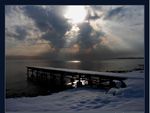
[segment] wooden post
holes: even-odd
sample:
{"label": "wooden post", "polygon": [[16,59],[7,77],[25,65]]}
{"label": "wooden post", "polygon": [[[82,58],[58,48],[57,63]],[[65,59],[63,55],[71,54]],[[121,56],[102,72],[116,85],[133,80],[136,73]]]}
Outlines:
{"label": "wooden post", "polygon": [[65,84],[64,77],[64,73],[61,73],[60,76],[60,82],[61,88],[64,88]]}
{"label": "wooden post", "polygon": [[101,77],[99,77],[99,87],[101,84]]}
{"label": "wooden post", "polygon": [[110,78],[109,83],[110,87],[113,88],[111,87],[116,87],[115,81],[114,83],[112,78],[111,80]]}
{"label": "wooden post", "polygon": [[45,75],[46,81],[48,81],[48,75],[47,71]]}
{"label": "wooden post", "polygon": [[88,85],[91,86],[92,86],[92,80],[90,75],[88,78]]}
{"label": "wooden post", "polygon": [[27,66],[27,79],[29,79],[29,68]]}
{"label": "wooden post", "polygon": [[33,78],[33,68],[31,71],[31,78]]}
{"label": "wooden post", "polygon": [[74,79],[72,74],[71,79],[71,83],[72,87],[74,85],[73,81],[74,83]]}
{"label": "wooden post", "polygon": [[80,83],[81,76],[79,73],[79,78],[78,79]]}
{"label": "wooden post", "polygon": [[54,73],[51,73],[52,77],[51,81],[52,85],[55,85],[56,83],[56,77]]}
{"label": "wooden post", "polygon": [[79,73],[78,79],[79,81],[77,83],[77,87],[78,87],[82,86],[82,82],[80,81],[81,75]]}
{"label": "wooden post", "polygon": [[51,73],[49,71],[48,76],[49,82],[51,78]]}
{"label": "wooden post", "polygon": [[36,74],[36,82],[38,79],[38,74],[39,74],[37,69]]}

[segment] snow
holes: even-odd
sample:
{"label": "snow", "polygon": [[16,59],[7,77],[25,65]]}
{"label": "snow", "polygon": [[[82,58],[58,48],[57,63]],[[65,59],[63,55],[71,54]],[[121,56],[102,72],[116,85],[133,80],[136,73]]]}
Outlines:
{"label": "snow", "polygon": [[[108,91],[100,89],[88,88],[77,88],[64,91],[50,95],[46,96],[30,97],[14,98],[6,99],[6,111],[9,112],[47,112],[52,113],[57,112],[55,113],[63,112],[61,113],[74,112],[72,113],[79,112],[94,112],[105,111],[109,112],[124,111],[128,112],[129,111],[133,111],[144,112],[144,79],[129,79],[125,80],[126,84],[128,84],[126,88],[115,89],[117,88],[112,88]],[[137,71],[133,72],[125,73],[129,76],[135,75],[137,74],[144,77],[144,73],[138,72],[140,71]]]}

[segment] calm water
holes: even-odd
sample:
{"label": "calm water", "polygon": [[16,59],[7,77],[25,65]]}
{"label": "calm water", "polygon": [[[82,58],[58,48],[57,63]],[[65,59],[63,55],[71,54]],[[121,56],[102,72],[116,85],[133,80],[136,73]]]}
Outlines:
{"label": "calm water", "polygon": [[91,62],[84,61],[77,62],[67,61],[58,61],[40,60],[13,60],[7,59],[6,62],[6,96],[8,97],[27,96],[33,96],[50,94],[49,90],[39,86],[33,84],[29,82],[27,82],[26,77],[26,66],[46,66],[64,68],[81,69],[86,70],[105,71],[131,70],[138,66],[140,63],[140,65],[145,63],[143,59],[116,59],[97,61],[89,61]]}

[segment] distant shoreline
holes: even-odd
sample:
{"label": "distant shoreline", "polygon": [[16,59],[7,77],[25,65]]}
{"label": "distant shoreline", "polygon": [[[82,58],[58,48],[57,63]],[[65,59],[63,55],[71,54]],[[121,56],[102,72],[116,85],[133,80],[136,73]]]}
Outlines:
{"label": "distant shoreline", "polygon": [[120,73],[124,73],[136,71],[144,71],[144,64],[139,64],[138,66],[133,69],[129,70],[121,70],[109,71],[105,71],[107,72]]}
{"label": "distant shoreline", "polygon": [[119,58],[111,58],[114,59],[144,59],[144,57],[121,57]]}
{"label": "distant shoreline", "polygon": [[[41,57],[27,56],[5,56],[6,60],[40,60],[38,59],[42,60],[46,60],[51,59],[53,61],[60,61],[58,59],[48,58]],[[95,61],[100,60],[105,60],[118,59],[144,59],[144,57],[117,57],[115,58],[107,58],[95,59]],[[67,60],[71,61],[72,60],[76,60],[74,59],[65,59],[67,62]],[[79,59],[77,60],[83,61],[83,59]],[[85,59],[84,58],[84,60],[85,60]]]}

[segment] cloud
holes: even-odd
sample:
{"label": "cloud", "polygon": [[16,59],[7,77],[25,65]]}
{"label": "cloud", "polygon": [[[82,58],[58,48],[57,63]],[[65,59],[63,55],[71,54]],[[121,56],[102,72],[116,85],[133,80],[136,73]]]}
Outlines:
{"label": "cloud", "polygon": [[51,43],[52,43],[54,47],[59,48],[63,47],[64,43],[65,43],[63,39],[63,37],[67,30],[71,27],[65,18],[63,17],[62,12],[64,7],[60,7],[52,6],[50,7],[46,10],[44,10],[46,9],[38,6],[27,6],[25,7],[24,8],[25,14],[32,19],[35,23],[36,27],[38,27],[39,28],[41,32],[45,32],[42,37],[43,39],[51,41]]}
{"label": "cloud", "polygon": [[47,43],[42,43],[44,44],[40,43],[40,44],[29,45],[25,43],[21,43],[19,44],[15,47],[7,49],[6,51],[6,55],[19,56],[38,56],[45,53],[50,52],[52,52],[54,49]]}
{"label": "cloud", "polygon": [[124,7],[118,7],[116,8],[115,8],[109,11],[105,17],[105,19],[111,19],[117,15],[121,16],[120,17],[124,16]]}
{"label": "cloud", "polygon": [[78,42],[81,47],[81,48],[85,49],[86,48],[92,48],[94,44],[95,45],[97,43],[101,42],[100,41],[101,36],[104,36],[104,33],[101,31],[98,32],[94,30],[92,26],[88,23],[84,23],[82,24],[81,24],[79,28],[80,28],[80,33],[78,37],[79,37],[78,40]]}
{"label": "cloud", "polygon": [[93,20],[100,19],[101,18],[101,14],[100,11],[101,7],[98,8],[99,10],[99,12],[98,12],[94,9],[98,9],[95,7],[91,6],[92,7],[87,7],[87,13],[88,11],[87,17],[86,17],[89,22],[89,20]]}
{"label": "cloud", "polygon": [[27,56],[32,54],[34,56],[39,56],[56,58],[56,57],[61,59],[70,57],[73,58],[84,59],[85,57],[91,59],[95,59],[111,57],[126,56],[144,56],[144,6],[140,5],[136,6],[126,5],[105,5],[98,5],[84,6],[86,10],[86,17],[84,21],[80,23],[70,23],[64,15],[67,10],[67,6],[31,5],[9,5],[5,7],[5,26],[6,48],[6,55],[23,55]]}

